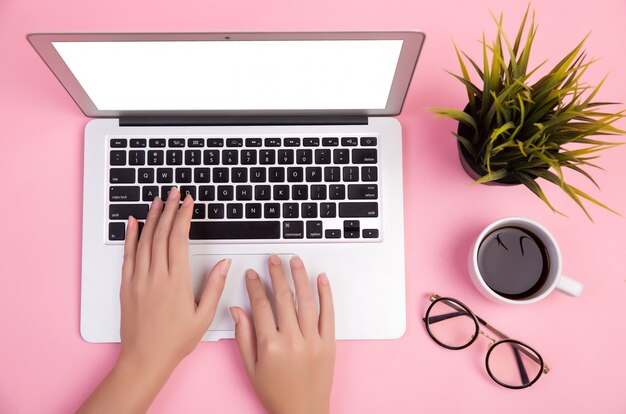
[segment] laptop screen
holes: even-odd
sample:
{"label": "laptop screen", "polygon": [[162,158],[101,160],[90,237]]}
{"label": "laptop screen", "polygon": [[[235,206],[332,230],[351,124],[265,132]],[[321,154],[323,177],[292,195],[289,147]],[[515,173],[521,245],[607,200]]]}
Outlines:
{"label": "laptop screen", "polygon": [[285,40],[217,41],[56,41],[52,44],[98,110],[126,111],[212,110],[337,110],[384,109],[387,105],[403,42],[398,39],[373,39],[369,40]]}

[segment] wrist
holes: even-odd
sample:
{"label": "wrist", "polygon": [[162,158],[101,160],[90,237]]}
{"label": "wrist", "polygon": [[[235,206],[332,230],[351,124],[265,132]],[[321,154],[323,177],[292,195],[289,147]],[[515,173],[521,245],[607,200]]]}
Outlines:
{"label": "wrist", "polygon": [[115,365],[114,370],[126,376],[132,377],[138,381],[144,379],[150,382],[165,382],[177,365],[176,362],[163,359],[157,360],[145,356],[138,352],[132,352],[122,349]]}

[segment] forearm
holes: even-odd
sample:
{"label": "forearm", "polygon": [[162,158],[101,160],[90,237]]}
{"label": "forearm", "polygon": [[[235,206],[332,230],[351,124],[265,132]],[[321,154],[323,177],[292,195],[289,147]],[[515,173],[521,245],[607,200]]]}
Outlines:
{"label": "forearm", "polygon": [[155,397],[167,380],[174,368],[141,363],[138,359],[127,357],[120,357],[112,370],[98,387],[84,403],[78,411],[79,414],[117,413],[121,414],[130,413],[141,413],[146,412]]}

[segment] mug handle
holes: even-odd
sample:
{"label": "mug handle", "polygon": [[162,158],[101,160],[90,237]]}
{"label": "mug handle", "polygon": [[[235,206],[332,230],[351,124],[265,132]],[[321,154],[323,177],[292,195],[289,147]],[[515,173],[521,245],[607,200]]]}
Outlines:
{"label": "mug handle", "polygon": [[561,275],[557,284],[556,288],[565,294],[570,296],[577,297],[581,295],[583,290],[584,286],[583,284],[575,280],[564,275]]}

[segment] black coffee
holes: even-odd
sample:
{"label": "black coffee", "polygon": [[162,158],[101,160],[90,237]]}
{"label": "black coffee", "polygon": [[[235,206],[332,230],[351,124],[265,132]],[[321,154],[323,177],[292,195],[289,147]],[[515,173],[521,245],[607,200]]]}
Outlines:
{"label": "black coffee", "polygon": [[549,257],[548,252],[543,242],[533,233],[525,229],[511,226],[496,229],[487,235],[479,246],[478,253],[478,267],[483,279],[490,288],[498,294],[509,299],[525,299],[538,292],[547,281],[550,269]]}

